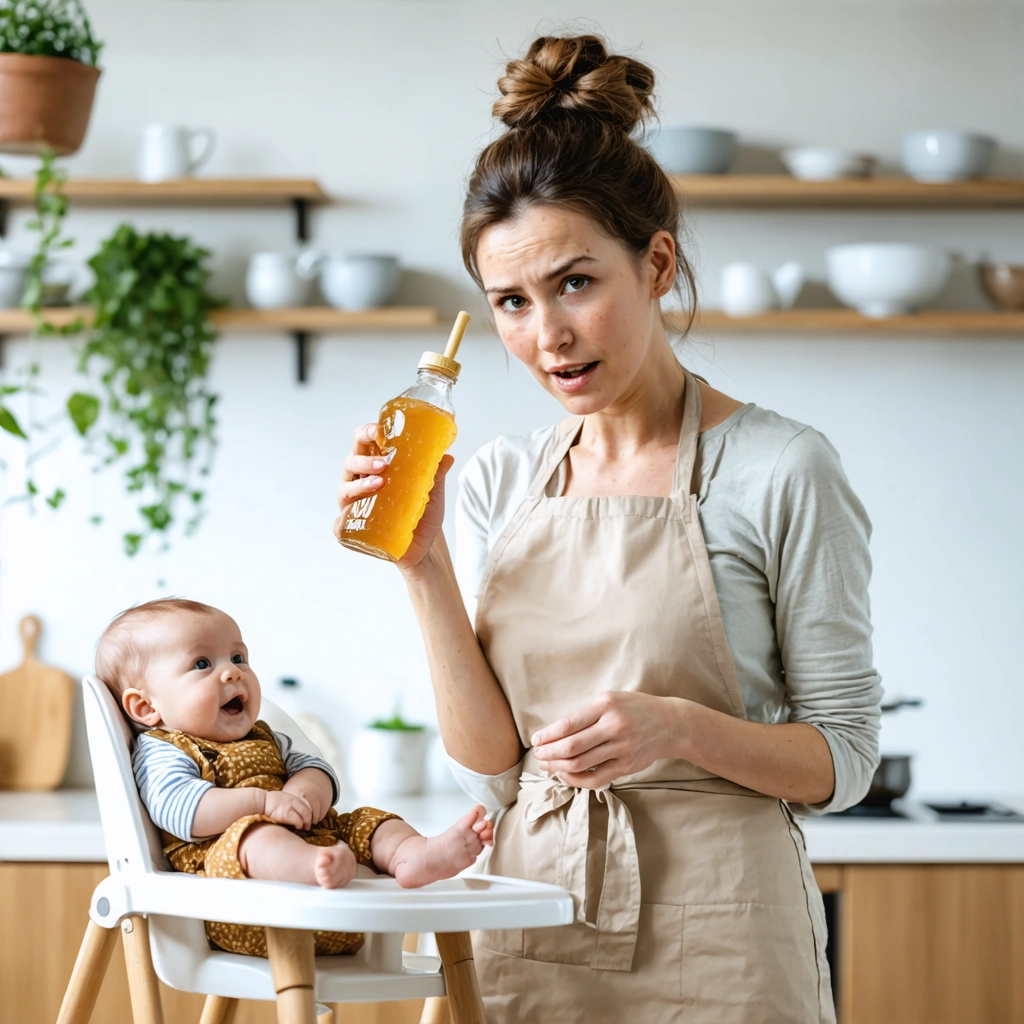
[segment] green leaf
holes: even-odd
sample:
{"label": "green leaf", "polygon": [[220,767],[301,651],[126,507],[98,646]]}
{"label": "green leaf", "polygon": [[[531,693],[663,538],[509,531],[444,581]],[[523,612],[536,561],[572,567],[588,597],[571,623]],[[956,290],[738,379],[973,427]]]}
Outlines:
{"label": "green leaf", "polygon": [[96,526],[100,525],[103,521],[103,517],[97,514],[89,517],[89,523]]}
{"label": "green leaf", "polygon": [[69,397],[67,404],[67,411],[80,436],[84,436],[97,419],[100,411],[100,401],[95,396],[81,392],[76,392]]}
{"label": "green leaf", "polygon": [[6,406],[0,405],[0,428],[8,433],[21,438],[27,439],[26,435],[15,417]]}
{"label": "green leaf", "polygon": [[57,488],[52,495],[46,498],[46,502],[51,508],[56,510],[63,502],[66,498],[66,494],[64,490],[60,488]]}
{"label": "green leaf", "polygon": [[123,540],[125,551],[128,557],[134,557],[138,552],[143,539],[142,535],[137,533],[128,533],[123,536]]}

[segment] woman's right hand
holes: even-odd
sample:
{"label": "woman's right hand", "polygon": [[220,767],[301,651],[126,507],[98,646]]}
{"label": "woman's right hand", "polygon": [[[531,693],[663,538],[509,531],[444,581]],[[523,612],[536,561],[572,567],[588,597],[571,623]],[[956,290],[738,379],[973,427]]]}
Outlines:
{"label": "woman's right hand", "polygon": [[[341,525],[348,508],[357,501],[375,494],[386,485],[387,461],[383,457],[377,444],[378,423],[368,423],[355,429],[352,450],[343,463],[343,478],[337,495],[341,515],[335,520],[333,530],[335,537],[340,540]],[[413,569],[423,560],[442,528],[444,515],[444,479],[455,460],[449,455],[445,455],[439,466],[426,508],[414,534],[410,547],[398,564],[401,570]]]}

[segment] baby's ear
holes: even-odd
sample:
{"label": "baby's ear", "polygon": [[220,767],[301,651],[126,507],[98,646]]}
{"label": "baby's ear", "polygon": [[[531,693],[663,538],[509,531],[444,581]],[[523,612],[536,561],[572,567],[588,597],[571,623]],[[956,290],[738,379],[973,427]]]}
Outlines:
{"label": "baby's ear", "polygon": [[161,718],[160,714],[153,706],[141,691],[130,687],[122,693],[122,705],[129,718],[146,726],[152,728],[160,724]]}

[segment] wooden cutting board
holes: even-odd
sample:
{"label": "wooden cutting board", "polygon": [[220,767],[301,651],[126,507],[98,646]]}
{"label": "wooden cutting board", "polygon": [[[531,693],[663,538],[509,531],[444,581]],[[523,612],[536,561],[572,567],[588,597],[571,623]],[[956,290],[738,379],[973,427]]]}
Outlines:
{"label": "wooden cutting board", "polygon": [[41,631],[40,619],[31,615],[21,619],[20,628],[24,649],[24,660],[21,666],[0,676],[0,789],[45,790],[57,788],[63,778],[69,757],[75,688],[75,681],[61,670],[43,664],[36,658],[35,650]]}

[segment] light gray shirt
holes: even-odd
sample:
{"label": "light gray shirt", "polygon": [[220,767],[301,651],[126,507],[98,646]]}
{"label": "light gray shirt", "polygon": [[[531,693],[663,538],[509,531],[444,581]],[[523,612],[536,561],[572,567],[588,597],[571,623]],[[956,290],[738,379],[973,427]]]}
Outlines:
{"label": "light gray shirt", "polygon": [[[757,723],[806,722],[818,728],[828,743],[835,769],[835,792],[824,807],[794,806],[801,813],[843,810],[865,795],[878,760],[881,681],[873,666],[868,588],[871,566],[868,544],[871,528],[867,514],[847,480],[836,451],[821,432],[749,403],[699,438],[698,458],[700,467],[699,513],[726,633],[748,717]],[[462,469],[456,515],[456,572],[472,616],[488,553],[525,496],[555,426],[520,437],[499,438],[481,449]],[[519,768],[497,776],[482,776],[453,762],[456,776],[467,793],[494,808],[515,800]],[[549,483],[548,494],[558,495],[564,487],[564,469]]]}

